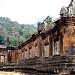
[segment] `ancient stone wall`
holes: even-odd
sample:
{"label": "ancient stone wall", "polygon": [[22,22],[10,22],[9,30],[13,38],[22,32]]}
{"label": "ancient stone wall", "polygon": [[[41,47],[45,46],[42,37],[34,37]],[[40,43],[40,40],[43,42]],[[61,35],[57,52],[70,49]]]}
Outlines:
{"label": "ancient stone wall", "polygon": [[73,45],[75,49],[75,26],[71,20],[65,28],[65,31],[63,35],[63,50],[64,54],[66,54],[68,49],[71,45]]}

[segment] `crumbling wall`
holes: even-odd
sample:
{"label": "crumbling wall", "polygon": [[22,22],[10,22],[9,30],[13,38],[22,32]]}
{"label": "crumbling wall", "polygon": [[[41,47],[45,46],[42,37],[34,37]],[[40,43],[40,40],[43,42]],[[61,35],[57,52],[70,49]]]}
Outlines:
{"label": "crumbling wall", "polygon": [[66,26],[65,31],[63,37],[63,50],[64,54],[68,54],[67,53],[68,48],[71,46],[72,43],[75,49],[75,26],[70,23],[70,25]]}

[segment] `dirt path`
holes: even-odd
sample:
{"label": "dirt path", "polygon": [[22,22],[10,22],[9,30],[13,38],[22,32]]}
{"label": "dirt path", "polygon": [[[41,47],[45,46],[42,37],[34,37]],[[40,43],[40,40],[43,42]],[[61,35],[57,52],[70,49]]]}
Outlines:
{"label": "dirt path", "polygon": [[14,72],[8,72],[0,71],[0,75],[22,75],[22,74]]}

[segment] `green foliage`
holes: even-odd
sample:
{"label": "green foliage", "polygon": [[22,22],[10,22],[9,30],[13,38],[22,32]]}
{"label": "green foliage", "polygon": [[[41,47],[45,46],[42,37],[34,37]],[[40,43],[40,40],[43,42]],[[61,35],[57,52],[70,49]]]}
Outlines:
{"label": "green foliage", "polygon": [[[7,18],[3,17],[0,17],[0,34],[1,34],[6,37],[3,39],[6,39],[8,35],[9,37],[9,41],[11,42],[10,45],[18,45],[20,43],[25,41],[29,39],[31,35],[37,32],[37,28],[33,25],[27,24],[20,24],[15,21],[16,22],[11,21],[10,19],[6,17]],[[14,40],[13,37],[16,37]],[[17,38],[19,39],[16,39]]]}
{"label": "green foliage", "polygon": [[15,46],[19,45],[19,40],[15,37],[10,40],[10,44],[13,46]]}
{"label": "green foliage", "polygon": [[1,34],[0,36],[0,44],[3,44],[4,42],[4,38]]}

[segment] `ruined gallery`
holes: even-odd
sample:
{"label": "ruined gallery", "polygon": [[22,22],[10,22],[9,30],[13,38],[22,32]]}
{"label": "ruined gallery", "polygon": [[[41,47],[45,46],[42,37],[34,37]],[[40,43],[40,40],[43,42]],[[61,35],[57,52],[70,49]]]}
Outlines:
{"label": "ruined gallery", "polygon": [[[61,70],[65,69],[71,72],[75,70],[75,41],[75,1],[73,0],[71,0],[71,1],[68,7],[62,7],[60,11],[60,17],[57,19],[53,21],[52,22],[52,18],[50,16],[46,16],[48,17],[42,22],[40,23],[39,21],[37,25],[38,25],[37,30],[38,28],[38,32],[37,34],[33,34],[30,38],[30,39],[25,42],[24,42],[18,46],[17,47],[3,46],[0,47],[0,62],[4,62],[4,64],[7,63],[14,63],[16,64],[17,62],[17,67],[18,69],[20,65],[23,68],[30,68],[38,70],[48,71],[52,71],[56,73],[59,72],[61,72]],[[66,63],[66,67],[65,65]]]}

